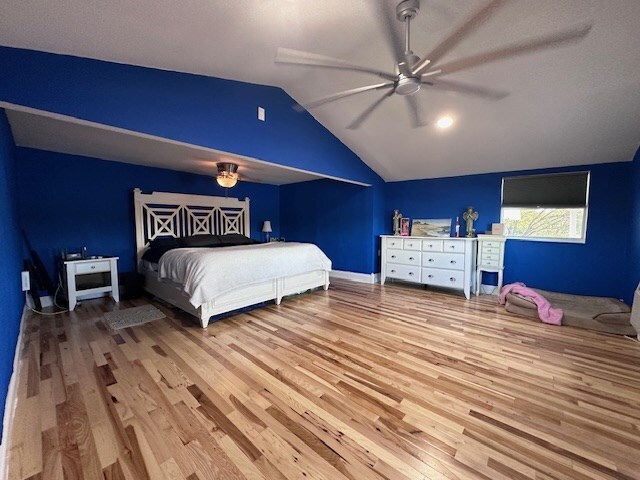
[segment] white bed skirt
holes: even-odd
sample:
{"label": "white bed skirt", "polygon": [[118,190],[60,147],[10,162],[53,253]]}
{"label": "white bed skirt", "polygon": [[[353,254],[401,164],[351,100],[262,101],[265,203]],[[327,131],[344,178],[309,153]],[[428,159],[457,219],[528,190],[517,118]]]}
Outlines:
{"label": "white bed skirt", "polygon": [[229,292],[222,294],[197,308],[192,305],[180,285],[169,280],[159,280],[157,272],[145,270],[145,290],[167,302],[199,318],[204,329],[208,326],[209,317],[274,299],[276,304],[280,304],[282,297],[300,293],[313,288],[322,287],[327,290],[329,286],[329,271],[323,270],[317,270],[297,275],[278,278],[241,287]]}

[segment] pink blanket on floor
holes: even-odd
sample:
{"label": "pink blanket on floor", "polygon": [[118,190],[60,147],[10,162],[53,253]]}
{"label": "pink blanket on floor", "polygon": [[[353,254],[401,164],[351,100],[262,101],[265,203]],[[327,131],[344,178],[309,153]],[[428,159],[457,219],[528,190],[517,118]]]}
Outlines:
{"label": "pink blanket on floor", "polygon": [[560,325],[563,317],[563,310],[559,308],[553,308],[547,299],[537,292],[520,282],[505,285],[502,289],[499,298],[500,304],[504,305],[506,302],[506,297],[508,293],[516,293],[527,299],[531,300],[536,304],[540,320],[545,323],[555,325]]}

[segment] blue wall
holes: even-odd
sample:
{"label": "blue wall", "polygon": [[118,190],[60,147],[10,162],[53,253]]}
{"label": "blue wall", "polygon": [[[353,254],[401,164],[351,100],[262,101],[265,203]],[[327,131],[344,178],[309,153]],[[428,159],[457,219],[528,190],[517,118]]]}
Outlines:
{"label": "blue wall", "polygon": [[[81,58],[0,46],[0,71],[12,73],[0,76],[0,100],[199,145],[337,177],[369,183],[380,179],[376,174],[307,112],[300,113],[293,110],[294,100],[279,88]],[[266,122],[257,121],[257,106],[266,108]]]}
{"label": "blue wall", "polygon": [[[160,169],[24,148],[17,148],[18,172],[18,184],[20,195],[20,218],[24,229],[52,275],[54,274],[54,259],[61,249],[77,250],[86,244],[89,254],[104,254],[120,256],[119,271],[135,271],[135,231],[132,189],[141,188],[144,193],[159,191],[224,196],[226,192],[211,177]],[[251,237],[260,240],[263,220],[271,220],[275,236],[280,233],[279,208],[279,190],[277,186],[241,182],[229,192],[229,196],[240,198],[250,197],[251,223]]]}
{"label": "blue wall", "polygon": [[629,270],[628,291],[632,293],[640,281],[640,148],[639,148],[630,167],[631,172],[629,178],[631,185],[631,204],[629,212],[630,224],[629,261]]}
{"label": "blue wall", "polygon": [[374,202],[373,195],[374,187],[366,187],[329,180],[314,181],[280,186],[280,215],[282,236],[288,241],[305,241],[314,243],[320,247],[333,262],[333,269],[354,272],[369,273],[376,271],[376,261],[373,215]]}
{"label": "blue wall", "polygon": [[[629,264],[627,242],[631,210],[630,206],[631,190],[629,175],[632,163],[626,162],[568,168],[517,172],[521,174],[581,170],[591,170],[590,204],[587,231],[587,240],[585,244],[507,240],[505,256],[505,283],[520,281],[528,285],[539,288],[577,294],[611,296],[630,300],[629,284],[626,273],[621,271],[621,266]],[[454,218],[460,215],[468,205],[473,205],[479,212],[480,216],[475,229],[481,233],[500,220],[501,180],[503,176],[513,174],[495,173],[489,174],[390,183],[386,184],[386,197],[385,218],[391,218],[393,209],[398,208],[407,218]],[[464,223],[461,218],[462,230],[464,235]],[[392,232],[390,223],[386,232]]]}
{"label": "blue wall", "polygon": [[[0,110],[0,259],[0,300],[2,307],[2,334],[0,338],[0,418],[3,417],[8,386],[13,369],[13,362],[15,350],[24,303],[24,296],[21,290],[20,272],[22,268],[22,245],[19,233],[18,210],[18,204],[15,168],[14,143],[4,110]],[[2,431],[2,425],[0,425],[0,438]]]}

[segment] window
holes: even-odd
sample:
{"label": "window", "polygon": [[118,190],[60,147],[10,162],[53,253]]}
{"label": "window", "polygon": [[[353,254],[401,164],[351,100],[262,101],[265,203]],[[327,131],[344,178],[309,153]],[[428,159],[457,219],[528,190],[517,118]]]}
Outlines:
{"label": "window", "polygon": [[502,182],[502,198],[501,221],[505,226],[506,235],[510,238],[518,238],[531,240],[585,243],[588,211],[588,200],[590,172],[573,172],[568,173],[505,177]]}

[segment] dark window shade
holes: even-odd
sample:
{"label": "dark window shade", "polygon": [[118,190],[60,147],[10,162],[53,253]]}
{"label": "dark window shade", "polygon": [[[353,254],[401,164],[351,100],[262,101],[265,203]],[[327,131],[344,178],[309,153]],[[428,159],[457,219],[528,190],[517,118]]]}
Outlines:
{"label": "dark window shade", "polygon": [[534,175],[503,178],[502,201],[502,207],[537,208],[581,208],[587,206],[587,201],[589,178],[589,172],[573,172],[571,173]]}

